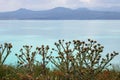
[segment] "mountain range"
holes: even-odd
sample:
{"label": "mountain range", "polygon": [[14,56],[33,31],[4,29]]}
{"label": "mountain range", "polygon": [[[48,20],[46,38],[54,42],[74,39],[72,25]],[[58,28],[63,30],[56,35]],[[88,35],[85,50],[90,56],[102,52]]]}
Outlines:
{"label": "mountain range", "polygon": [[34,11],[26,9],[22,9],[24,8],[15,11],[5,12],[0,12],[0,20],[119,20],[120,18],[120,12],[110,11],[102,11],[92,10],[85,8],[71,9],[62,7],[59,7],[55,8],[48,10]]}

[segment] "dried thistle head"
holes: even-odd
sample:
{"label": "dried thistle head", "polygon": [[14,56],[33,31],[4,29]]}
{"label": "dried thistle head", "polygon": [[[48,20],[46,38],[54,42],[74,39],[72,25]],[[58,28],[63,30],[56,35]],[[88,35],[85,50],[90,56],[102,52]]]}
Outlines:
{"label": "dried thistle head", "polygon": [[40,51],[42,49],[40,47],[36,47],[36,50]]}
{"label": "dried thistle head", "polygon": [[12,44],[10,42],[8,45],[8,49],[11,49],[12,48]]}
{"label": "dried thistle head", "polygon": [[47,44],[46,49],[47,50],[49,50],[49,46]]}
{"label": "dried thistle head", "polygon": [[8,45],[8,43],[4,43],[4,47],[7,47]]}

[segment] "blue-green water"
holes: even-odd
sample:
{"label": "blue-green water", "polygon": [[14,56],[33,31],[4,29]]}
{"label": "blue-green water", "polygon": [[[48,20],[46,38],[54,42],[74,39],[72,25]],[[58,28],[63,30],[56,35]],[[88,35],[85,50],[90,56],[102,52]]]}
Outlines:
{"label": "blue-green water", "polygon": [[[11,54],[8,58],[6,63],[13,64],[17,62],[17,60],[15,56],[14,55],[15,53],[19,53],[20,48],[24,45],[33,45],[35,49],[36,46],[41,46],[42,44],[47,45],[51,45],[49,46],[54,47],[54,42],[58,41],[60,39],[71,40],[76,39],[88,41],[86,40],[89,38],[96,40],[103,45],[104,45],[105,48],[104,49],[103,55],[106,53],[111,53],[109,52],[115,51],[120,52],[120,20],[0,20],[0,44],[2,44],[5,42],[12,43],[13,45],[12,53]],[[112,61],[115,62],[117,62],[116,63],[120,61],[120,56],[118,56]]]}

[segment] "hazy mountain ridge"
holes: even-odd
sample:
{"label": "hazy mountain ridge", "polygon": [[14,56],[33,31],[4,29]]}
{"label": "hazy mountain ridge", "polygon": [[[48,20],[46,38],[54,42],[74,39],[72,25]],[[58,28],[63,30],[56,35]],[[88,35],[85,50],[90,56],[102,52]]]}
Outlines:
{"label": "hazy mountain ridge", "polygon": [[92,20],[97,19],[105,19],[105,20],[109,19],[107,20],[112,19],[120,19],[120,12],[104,11],[100,11],[90,10],[86,8],[70,9],[68,8],[58,7],[56,8],[48,10],[36,11],[34,11],[26,9],[20,9],[15,11],[7,12],[0,12],[0,19],[3,20],[15,20],[13,19],[18,20],[85,20],[94,19]]}

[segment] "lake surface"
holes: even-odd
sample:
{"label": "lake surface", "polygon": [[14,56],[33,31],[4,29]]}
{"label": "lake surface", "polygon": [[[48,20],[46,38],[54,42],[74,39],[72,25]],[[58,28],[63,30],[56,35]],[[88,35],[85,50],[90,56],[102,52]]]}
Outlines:
{"label": "lake surface", "polygon": [[[115,51],[120,52],[120,20],[0,20],[0,44],[2,44],[6,42],[14,44],[13,45],[12,52],[10,56],[8,58],[6,63],[13,64],[17,62],[17,58],[13,55],[16,53],[19,53],[20,47],[21,49],[23,45],[33,45],[35,49],[36,46],[41,46],[42,44],[47,45],[51,45],[49,46],[54,47],[54,42],[58,41],[60,39],[64,39],[67,41],[76,39],[83,40],[87,41],[88,38],[96,40],[105,47],[104,50],[103,55],[110,52]],[[118,56],[111,62],[115,63],[119,63],[120,61],[120,56]]]}

